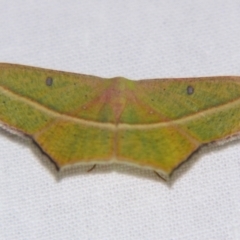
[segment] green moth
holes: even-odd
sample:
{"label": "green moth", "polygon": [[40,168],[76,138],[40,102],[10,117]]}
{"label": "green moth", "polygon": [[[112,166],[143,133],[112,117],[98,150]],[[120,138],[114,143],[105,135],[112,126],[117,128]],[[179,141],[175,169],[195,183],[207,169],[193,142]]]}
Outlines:
{"label": "green moth", "polygon": [[109,79],[86,75],[51,70],[19,65],[0,63],[0,119],[1,125],[30,137],[37,146],[53,161],[57,168],[82,163],[90,163],[94,164],[111,162],[126,163],[155,170],[166,178],[181,164],[203,145],[228,138],[238,134],[240,130],[240,77],[225,76],[217,77],[156,79],[134,81],[119,77]]}

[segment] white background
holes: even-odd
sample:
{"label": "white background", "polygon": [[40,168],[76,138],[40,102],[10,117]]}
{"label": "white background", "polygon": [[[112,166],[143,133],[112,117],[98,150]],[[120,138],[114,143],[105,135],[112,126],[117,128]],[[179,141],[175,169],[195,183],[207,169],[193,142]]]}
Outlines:
{"label": "white background", "polygon": [[[13,239],[21,240],[34,239],[138,239],[167,239],[240,239],[240,141],[236,141],[223,146],[213,146],[203,149],[176,172],[168,184],[164,183],[152,172],[125,166],[99,166],[90,173],[85,173],[88,168],[82,167],[61,173],[57,173],[51,163],[30,142],[0,130],[0,239],[6,240]],[[97,0],[81,1],[69,0],[13,1],[1,0],[0,5],[0,62],[9,62],[67,71],[96,75],[104,77],[123,76],[132,79],[171,77],[189,77],[217,75],[240,75],[240,1],[208,0],[202,1],[184,0],[180,1],[150,0]]]}

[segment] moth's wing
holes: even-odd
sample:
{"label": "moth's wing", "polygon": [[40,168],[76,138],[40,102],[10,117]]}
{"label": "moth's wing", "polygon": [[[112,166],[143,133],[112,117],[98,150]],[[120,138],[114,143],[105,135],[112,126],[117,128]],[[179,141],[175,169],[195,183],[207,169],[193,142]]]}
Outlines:
{"label": "moth's wing", "polygon": [[104,92],[110,85],[111,81],[97,77],[85,75],[69,73],[19,65],[5,64],[0,64],[0,120],[3,125],[29,136],[56,164],[59,167],[75,163],[82,160],[86,161],[103,159],[108,160],[112,157],[114,148],[114,134],[111,128],[104,128],[105,124],[99,125],[99,122],[104,123],[114,121],[114,117],[111,113],[104,111],[106,99],[101,98]]}
{"label": "moth's wing", "polygon": [[118,140],[117,155],[119,159],[125,160],[140,165],[152,168],[161,172],[166,176],[168,175],[202,145],[230,137],[239,134],[240,128],[240,77],[204,77],[206,78],[170,79],[142,80],[137,82],[134,89],[128,96],[128,102],[122,115],[120,121],[129,124],[121,127],[118,133]]}
{"label": "moth's wing", "polygon": [[[0,64],[0,120],[3,125],[20,132],[32,138],[35,143],[53,160],[58,167],[88,161],[110,160],[114,156],[120,161],[126,161],[141,166],[150,167],[168,175],[202,145],[239,134],[240,128],[239,124],[240,110],[240,82],[239,77],[213,77],[194,79],[175,79],[145,80],[133,82],[119,78],[115,81],[92,76],[62,72],[10,64]],[[113,126],[118,119],[118,127]]]}

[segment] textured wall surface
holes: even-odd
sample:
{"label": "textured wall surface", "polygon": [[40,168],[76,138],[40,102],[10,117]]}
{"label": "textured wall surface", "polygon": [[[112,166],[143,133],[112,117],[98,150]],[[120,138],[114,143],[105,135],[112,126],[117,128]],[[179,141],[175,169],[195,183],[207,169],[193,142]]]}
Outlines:
{"label": "textured wall surface", "polygon": [[[240,141],[235,141],[223,146],[211,146],[203,149],[176,172],[168,184],[161,181],[153,172],[120,165],[99,166],[90,173],[86,173],[88,167],[81,167],[57,173],[51,163],[30,142],[0,130],[0,239],[6,240],[47,239],[55,240],[66,239],[157,239],[177,239],[182,240],[191,239],[240,239]],[[212,0],[197,1],[187,0],[180,1],[148,0],[116,1],[104,0],[76,1],[72,0],[66,1],[16,1],[13,5],[11,1],[2,0],[0,10],[0,62],[8,62],[107,77],[122,76],[132,79],[171,77],[189,77],[223,75],[240,75],[240,2],[232,0],[228,1]]]}

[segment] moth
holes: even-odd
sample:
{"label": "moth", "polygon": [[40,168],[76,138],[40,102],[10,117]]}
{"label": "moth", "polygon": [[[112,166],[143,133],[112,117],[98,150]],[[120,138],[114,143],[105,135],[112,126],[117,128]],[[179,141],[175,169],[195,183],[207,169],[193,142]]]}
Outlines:
{"label": "moth", "polygon": [[152,79],[133,81],[122,77],[106,78],[19,65],[14,64],[0,63],[0,119],[1,125],[17,133],[21,133],[30,138],[52,161],[58,169],[75,164],[90,163],[95,164],[113,162],[130,164],[154,170],[167,179],[174,170],[202,146],[212,142],[219,141],[238,135],[240,131],[240,77],[228,76],[189,78]]}

